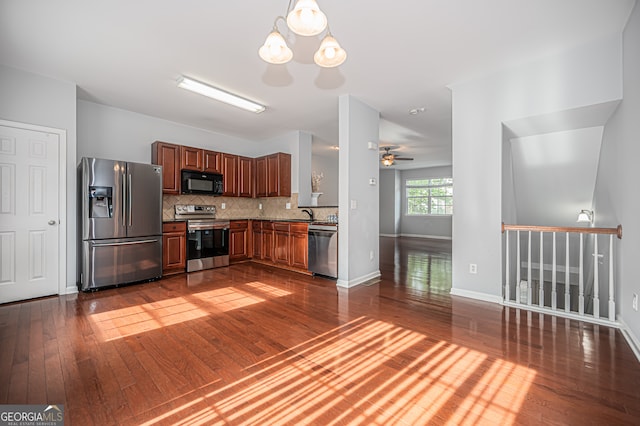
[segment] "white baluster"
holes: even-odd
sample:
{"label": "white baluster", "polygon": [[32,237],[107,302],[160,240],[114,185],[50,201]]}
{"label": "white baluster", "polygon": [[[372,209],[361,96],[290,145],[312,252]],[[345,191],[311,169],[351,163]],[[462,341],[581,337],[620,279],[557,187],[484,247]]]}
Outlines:
{"label": "white baluster", "polygon": [[520,286],[521,274],[521,270],[520,235],[520,230],[516,231],[517,239],[517,251],[516,280],[516,303],[520,303]]}
{"label": "white baluster", "polygon": [[569,234],[567,231],[566,236],[566,248],[565,271],[565,312],[570,312],[570,261],[569,238]]}
{"label": "white baluster", "polygon": [[539,287],[539,306],[544,308],[544,268],[543,245],[543,239],[544,233],[540,231],[540,264]]}
{"label": "white baluster", "polygon": [[583,273],[584,263],[583,259],[584,253],[584,246],[583,235],[581,232],[580,236],[579,259],[579,314],[584,316],[584,302],[585,304],[584,295],[584,278]]}
{"label": "white baluster", "polygon": [[552,257],[552,278],[551,307],[553,310],[557,310],[557,303],[556,280],[557,269],[556,262],[556,232],[553,232]]}
{"label": "white baluster", "polygon": [[527,281],[527,304],[530,305],[532,304],[532,251],[531,247],[532,243],[532,235],[531,231],[528,231],[528,257],[527,274],[528,272]]}
{"label": "white baluster", "polygon": [[613,240],[614,236],[610,234],[609,249],[609,308],[609,321],[615,321],[615,309],[614,286],[614,265],[613,244]]}
{"label": "white baluster", "polygon": [[504,296],[505,300],[510,301],[510,278],[509,261],[510,263],[509,254],[509,230],[506,230],[505,234],[506,236],[505,249],[506,253],[505,268],[505,275],[506,279]]}
{"label": "white baluster", "polygon": [[593,308],[593,312],[594,318],[600,318],[599,311],[599,268],[598,264],[599,260],[598,253],[598,238],[597,234],[594,234],[594,285]]}

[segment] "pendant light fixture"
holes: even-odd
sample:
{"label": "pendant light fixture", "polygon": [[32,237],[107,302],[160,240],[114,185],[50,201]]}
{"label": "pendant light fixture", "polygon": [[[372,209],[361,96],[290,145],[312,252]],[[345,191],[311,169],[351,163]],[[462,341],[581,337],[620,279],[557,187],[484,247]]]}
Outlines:
{"label": "pendant light fixture", "polygon": [[346,51],[342,49],[329,30],[326,16],[320,9],[315,0],[298,0],[292,10],[290,0],[287,10],[287,18],[280,16],[276,17],[272,31],[268,36],[264,44],[259,50],[259,56],[265,61],[272,64],[283,64],[288,62],[293,58],[293,53],[286,43],[284,38],[277,28],[278,20],[284,20],[291,31],[302,36],[314,36],[320,34],[326,29],[327,33],[321,43],[320,47],[314,56],[314,60],[317,65],[327,68],[339,66],[346,60]]}

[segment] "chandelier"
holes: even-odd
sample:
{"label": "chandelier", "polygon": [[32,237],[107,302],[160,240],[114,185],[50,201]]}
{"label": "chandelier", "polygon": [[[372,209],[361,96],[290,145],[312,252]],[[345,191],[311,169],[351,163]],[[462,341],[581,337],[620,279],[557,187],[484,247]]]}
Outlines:
{"label": "chandelier", "polygon": [[274,22],[273,27],[264,44],[259,50],[259,56],[265,61],[272,64],[283,64],[289,62],[293,56],[292,50],[288,47],[284,38],[278,29],[277,25],[280,20],[286,22],[288,28],[296,34],[303,36],[315,36],[326,30],[326,34],[314,56],[314,61],[318,66],[329,68],[338,66],[346,60],[346,51],[342,49],[337,41],[333,36],[329,28],[326,16],[320,9],[315,0],[297,0],[295,7],[291,8],[292,0],[288,4],[286,20],[284,16],[277,16]]}

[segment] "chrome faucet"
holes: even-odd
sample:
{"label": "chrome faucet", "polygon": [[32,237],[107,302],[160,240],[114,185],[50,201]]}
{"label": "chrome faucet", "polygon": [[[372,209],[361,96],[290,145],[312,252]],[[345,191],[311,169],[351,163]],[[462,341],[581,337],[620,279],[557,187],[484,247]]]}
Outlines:
{"label": "chrome faucet", "polygon": [[309,216],[309,220],[312,221],[314,220],[314,214],[312,209],[303,209],[302,212],[307,213]]}

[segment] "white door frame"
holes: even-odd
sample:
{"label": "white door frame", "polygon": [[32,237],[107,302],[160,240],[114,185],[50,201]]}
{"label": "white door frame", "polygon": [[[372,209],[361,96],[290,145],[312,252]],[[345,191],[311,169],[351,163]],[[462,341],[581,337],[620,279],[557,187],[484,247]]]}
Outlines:
{"label": "white door frame", "polygon": [[58,157],[59,161],[59,190],[58,195],[59,207],[58,218],[59,222],[58,231],[58,241],[59,263],[58,268],[59,272],[58,281],[58,295],[73,293],[77,291],[76,289],[67,288],[67,226],[66,222],[67,216],[67,164],[66,160],[67,154],[67,134],[66,130],[5,120],[0,119],[0,125],[13,128],[50,133],[58,135],[59,139]]}

